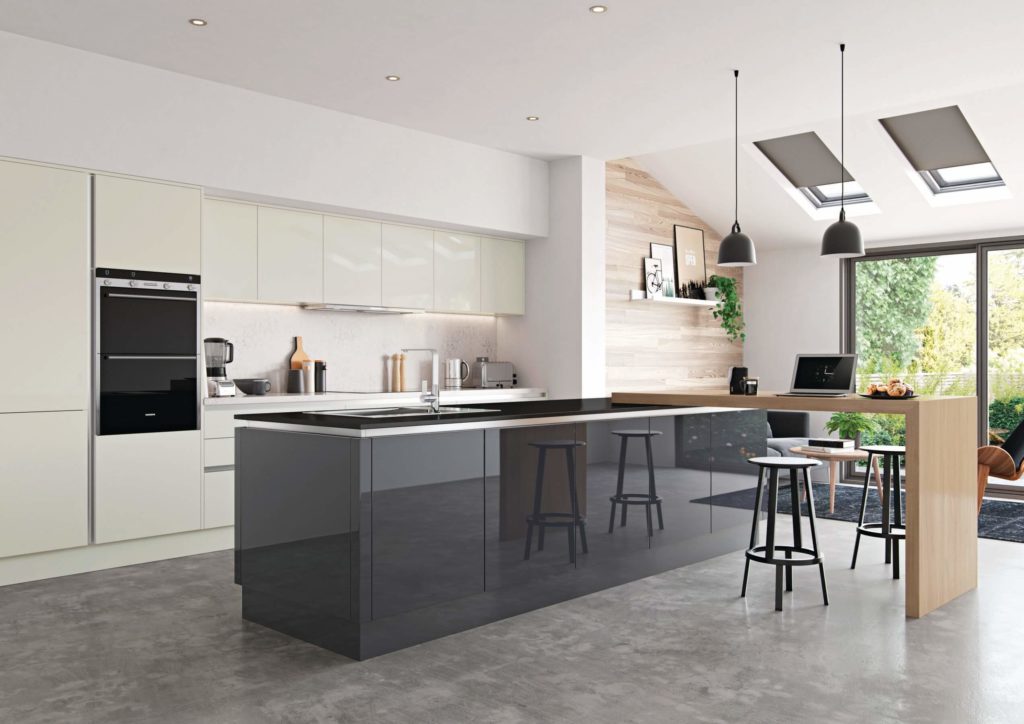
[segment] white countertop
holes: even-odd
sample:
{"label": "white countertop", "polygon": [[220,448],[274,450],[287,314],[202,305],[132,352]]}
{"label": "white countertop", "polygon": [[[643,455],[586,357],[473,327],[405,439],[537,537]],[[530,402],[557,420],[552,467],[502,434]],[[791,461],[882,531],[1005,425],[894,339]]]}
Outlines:
{"label": "white countertop", "polygon": [[[416,391],[395,393],[377,392],[362,393],[356,392],[330,392],[309,394],[273,392],[262,395],[245,395],[240,392],[234,397],[224,397],[204,398],[203,402],[206,407],[223,407],[265,405],[280,405],[284,403],[299,403],[358,402],[367,408],[380,405],[420,404],[420,393]],[[457,403],[512,401],[520,399],[535,399],[547,397],[545,388],[516,388],[499,388],[448,390],[441,390],[441,404]]]}

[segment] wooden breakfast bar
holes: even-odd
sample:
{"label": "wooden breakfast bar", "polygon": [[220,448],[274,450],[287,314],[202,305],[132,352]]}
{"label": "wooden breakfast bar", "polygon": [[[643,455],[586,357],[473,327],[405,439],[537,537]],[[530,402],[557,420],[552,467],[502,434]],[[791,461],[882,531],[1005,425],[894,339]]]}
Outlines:
{"label": "wooden breakfast bar", "polygon": [[907,617],[921,617],[977,586],[977,484],[976,480],[977,402],[976,397],[919,397],[903,400],[870,399],[854,395],[826,398],[782,396],[768,392],[748,396],[709,392],[663,391],[613,393],[612,403],[722,407],[823,412],[855,412],[905,415],[906,421],[906,581],[905,604]]}

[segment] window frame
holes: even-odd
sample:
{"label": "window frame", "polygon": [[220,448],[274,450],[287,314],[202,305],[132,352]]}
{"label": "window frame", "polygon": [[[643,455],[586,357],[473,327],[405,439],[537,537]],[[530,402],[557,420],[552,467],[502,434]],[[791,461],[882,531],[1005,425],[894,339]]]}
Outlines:
{"label": "window frame", "polygon": [[[980,180],[957,182],[948,182],[942,178],[941,173],[944,169],[925,170],[919,172],[933,194],[943,194],[971,190],[1006,186],[1005,181],[994,165],[990,161],[988,162],[995,174],[995,178],[988,178]],[[947,168],[959,168],[955,166]]]}

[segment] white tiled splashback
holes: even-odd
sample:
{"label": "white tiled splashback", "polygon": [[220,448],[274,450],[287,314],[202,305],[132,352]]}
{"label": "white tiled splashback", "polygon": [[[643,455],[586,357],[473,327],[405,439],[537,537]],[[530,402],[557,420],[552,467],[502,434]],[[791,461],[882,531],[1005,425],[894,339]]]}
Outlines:
{"label": "white tiled splashback", "polygon": [[[235,361],[228,366],[228,375],[233,378],[264,377],[270,380],[274,391],[285,391],[288,362],[293,352],[293,337],[302,335],[305,352],[312,358],[327,360],[329,390],[381,392],[386,390],[385,358],[405,347],[432,347],[437,349],[442,359],[458,357],[471,363],[478,356],[496,357],[496,318],[485,316],[435,314],[386,315],[346,312],[311,311],[292,306],[217,302],[205,302],[203,312],[203,337],[225,337],[235,345]],[[419,389],[419,379],[430,379],[430,359],[425,353],[413,353],[407,363],[407,387]]]}

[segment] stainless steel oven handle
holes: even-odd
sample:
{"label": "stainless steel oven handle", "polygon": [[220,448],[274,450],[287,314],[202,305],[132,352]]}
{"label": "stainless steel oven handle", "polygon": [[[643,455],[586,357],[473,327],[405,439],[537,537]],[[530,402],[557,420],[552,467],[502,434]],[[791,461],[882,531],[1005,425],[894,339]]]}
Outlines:
{"label": "stainless steel oven handle", "polygon": [[198,355],[123,355],[101,354],[104,359],[113,360],[193,360],[197,359]]}
{"label": "stainless steel oven handle", "polygon": [[157,295],[133,294],[110,293],[106,295],[109,298],[138,299],[145,299],[171,301],[182,301],[195,303],[198,300],[194,297],[177,297]]}

